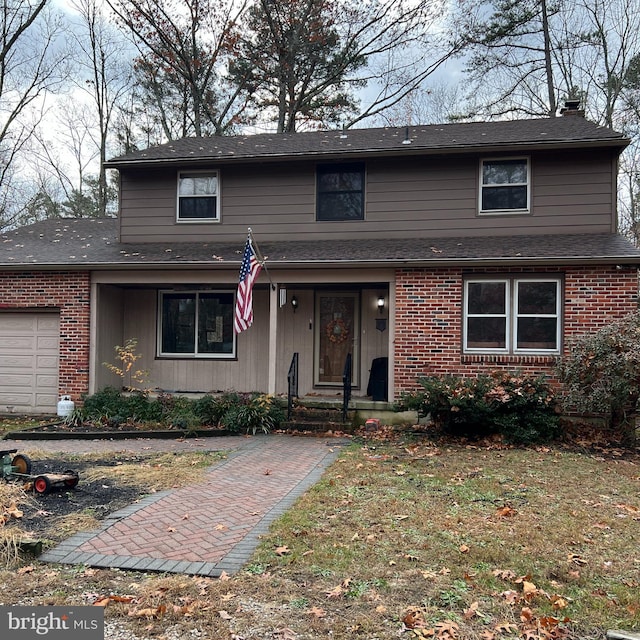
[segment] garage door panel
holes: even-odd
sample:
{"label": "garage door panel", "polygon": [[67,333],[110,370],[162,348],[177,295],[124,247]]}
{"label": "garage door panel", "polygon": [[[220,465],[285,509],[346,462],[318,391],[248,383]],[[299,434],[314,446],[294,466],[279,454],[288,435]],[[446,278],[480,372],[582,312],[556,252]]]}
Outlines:
{"label": "garage door panel", "polygon": [[58,390],[59,345],[59,315],[52,313],[30,313],[0,312],[0,411],[11,405],[15,412],[54,413],[56,409]]}
{"label": "garage door panel", "polygon": [[26,386],[30,387],[33,379],[33,375],[30,372],[24,373],[17,372],[13,374],[0,374],[0,385],[15,386]]}
{"label": "garage door panel", "polygon": [[37,393],[36,396],[35,409],[39,412],[46,412],[51,411],[50,407],[56,407],[58,398],[56,393],[48,394],[43,394]]}
{"label": "garage door panel", "polygon": [[42,388],[46,389],[48,394],[50,389],[56,388],[57,384],[57,375],[51,375],[41,374],[36,376],[36,382],[38,389]]}
{"label": "garage door panel", "polygon": [[2,369],[25,369],[32,370],[34,366],[34,357],[30,355],[21,355],[17,354],[13,355],[2,355]]}
{"label": "garage door panel", "polygon": [[0,337],[0,353],[2,353],[6,350],[10,353],[15,351],[22,352],[31,352],[34,347],[33,337],[12,335],[11,337]]}
{"label": "garage door panel", "polygon": [[48,350],[54,352],[52,353],[57,353],[58,349],[58,337],[42,336],[38,336],[37,340],[36,347],[38,351],[44,350]]}
{"label": "garage door panel", "polygon": [[44,368],[49,369],[57,369],[58,365],[58,359],[57,355],[38,355],[36,358],[36,366],[40,369]]}
{"label": "garage door panel", "polygon": [[17,335],[24,334],[32,335],[35,333],[37,325],[37,319],[32,316],[32,314],[18,314],[12,313],[2,317],[0,317],[0,332],[4,334],[8,333]]}
{"label": "garage door panel", "polygon": [[0,391],[0,406],[5,407],[11,406],[12,407],[30,407],[33,400],[33,394],[17,392],[13,393],[9,390]]}
{"label": "garage door panel", "polygon": [[59,321],[57,315],[42,315],[37,318],[37,330],[38,334],[43,334],[48,333],[57,337],[59,329]]}

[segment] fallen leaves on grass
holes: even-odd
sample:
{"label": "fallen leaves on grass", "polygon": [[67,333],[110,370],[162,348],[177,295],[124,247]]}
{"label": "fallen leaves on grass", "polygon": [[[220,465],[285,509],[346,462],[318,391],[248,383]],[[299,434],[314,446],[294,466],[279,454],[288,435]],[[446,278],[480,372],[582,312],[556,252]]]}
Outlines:
{"label": "fallen leaves on grass", "polygon": [[24,514],[22,510],[19,509],[15,501],[9,505],[6,511],[6,515],[8,515],[10,520],[12,518],[18,519],[22,518]]}
{"label": "fallen leaves on grass", "polygon": [[511,507],[505,505],[504,507],[498,508],[496,512],[496,516],[503,518],[514,517],[517,513],[517,511]]}
{"label": "fallen leaves on grass", "polygon": [[107,596],[99,596],[93,603],[94,606],[99,606],[106,607],[109,603],[113,602],[120,603],[130,603],[134,601],[134,596],[127,596],[109,595]]}
{"label": "fallen leaves on grass", "polygon": [[17,570],[17,574],[20,575],[24,575],[30,573],[32,573],[35,569],[36,568],[32,565],[28,565],[20,568]]}
{"label": "fallen leaves on grass", "polygon": [[129,610],[128,615],[131,617],[137,618],[154,619],[162,617],[166,613],[167,609],[166,605],[159,605],[155,607]]}
{"label": "fallen leaves on grass", "polygon": [[424,611],[418,607],[410,607],[404,613],[402,618],[403,626],[403,631],[411,631],[414,638],[436,638],[442,640],[456,640],[459,636],[459,626],[456,622],[449,620],[442,621],[428,628],[425,618]]}

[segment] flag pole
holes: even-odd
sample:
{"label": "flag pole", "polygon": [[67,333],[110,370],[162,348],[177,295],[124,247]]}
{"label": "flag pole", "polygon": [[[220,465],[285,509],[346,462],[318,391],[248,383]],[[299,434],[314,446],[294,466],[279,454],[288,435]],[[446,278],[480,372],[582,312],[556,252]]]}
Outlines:
{"label": "flag pole", "polygon": [[259,248],[257,244],[253,235],[252,229],[249,226],[248,231],[248,237],[250,238],[254,251],[259,262],[263,268],[268,278],[271,285],[272,290],[276,291],[276,287],[272,280],[268,269],[266,265],[266,261]]}

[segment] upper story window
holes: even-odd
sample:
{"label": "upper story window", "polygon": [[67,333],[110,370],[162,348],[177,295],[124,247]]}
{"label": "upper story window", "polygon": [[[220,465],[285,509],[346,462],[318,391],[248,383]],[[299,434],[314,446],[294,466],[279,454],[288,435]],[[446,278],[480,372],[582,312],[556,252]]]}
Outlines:
{"label": "upper story window", "polygon": [[364,200],[365,168],[363,163],[348,163],[350,164],[322,165],[317,167],[316,219],[322,221],[364,220]]}
{"label": "upper story window", "polygon": [[160,292],[159,313],[159,356],[205,358],[235,358],[235,338],[233,329],[234,307],[234,293],[226,291],[197,291],[193,292]]}
{"label": "upper story window", "polygon": [[177,218],[178,222],[202,222],[219,220],[219,197],[218,190],[219,176],[217,171],[209,171],[207,172],[188,172],[180,173],[178,177],[178,195]]}
{"label": "upper story window", "polygon": [[530,279],[518,278],[501,278],[497,279],[469,279],[465,283],[464,322],[464,350],[468,353],[559,353],[560,345],[561,308],[560,303],[561,282],[559,278]]}
{"label": "upper story window", "polygon": [[525,158],[506,158],[504,159],[486,159],[481,161],[481,172],[480,213],[493,214],[504,213],[529,212],[529,160]]}

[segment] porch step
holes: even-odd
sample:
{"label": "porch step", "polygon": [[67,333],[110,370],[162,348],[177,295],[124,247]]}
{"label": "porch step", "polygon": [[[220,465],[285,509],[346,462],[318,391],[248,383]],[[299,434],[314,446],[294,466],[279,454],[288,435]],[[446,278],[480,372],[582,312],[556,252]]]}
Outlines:
{"label": "porch step", "polygon": [[350,432],[352,429],[352,424],[348,417],[346,422],[342,422],[342,410],[338,408],[327,408],[300,406],[295,406],[292,411],[290,419],[280,424],[280,428],[287,431],[304,432],[314,432],[341,431]]}

